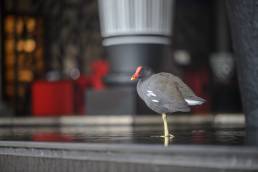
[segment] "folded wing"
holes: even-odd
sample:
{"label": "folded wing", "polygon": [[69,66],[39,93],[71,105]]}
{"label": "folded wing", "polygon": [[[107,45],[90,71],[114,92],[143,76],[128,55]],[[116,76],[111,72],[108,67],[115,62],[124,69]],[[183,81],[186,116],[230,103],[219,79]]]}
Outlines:
{"label": "folded wing", "polygon": [[186,112],[190,111],[190,109],[187,104],[181,92],[176,85],[176,82],[171,78],[170,78],[168,73],[161,73],[153,75],[146,81],[146,82],[144,91],[145,89],[144,98],[145,102],[150,108],[159,113],[170,112],[178,112],[176,111]]}

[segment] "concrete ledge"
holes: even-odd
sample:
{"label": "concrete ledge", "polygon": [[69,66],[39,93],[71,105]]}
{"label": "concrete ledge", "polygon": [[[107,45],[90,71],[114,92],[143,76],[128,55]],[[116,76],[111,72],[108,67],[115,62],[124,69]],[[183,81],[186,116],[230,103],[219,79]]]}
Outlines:
{"label": "concrete ledge", "polygon": [[75,172],[88,171],[103,171],[110,172],[117,171],[121,172],[134,171],[149,172],[156,171],[160,171],[164,172],[169,171],[185,172],[192,171],[196,171],[200,172],[205,171],[213,172],[224,171],[258,171],[258,148],[207,146],[185,146],[175,145],[166,147],[151,145],[140,145],[98,144],[63,143],[22,142],[16,142],[0,141],[0,168],[6,172],[13,171],[24,171],[28,172],[33,171],[41,171],[56,172],[71,171]]}

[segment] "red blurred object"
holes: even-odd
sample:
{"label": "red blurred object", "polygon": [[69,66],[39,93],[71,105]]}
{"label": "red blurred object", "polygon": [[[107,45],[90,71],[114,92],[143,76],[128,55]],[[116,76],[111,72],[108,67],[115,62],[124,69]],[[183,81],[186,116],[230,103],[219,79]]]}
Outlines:
{"label": "red blurred object", "polygon": [[105,85],[103,81],[104,76],[106,76],[108,72],[109,68],[108,62],[104,60],[96,60],[90,64],[90,75],[82,75],[75,81],[57,81],[53,82],[49,81],[38,81],[33,84],[32,89],[32,112],[34,116],[56,116],[67,115],[77,113],[83,114],[85,111],[85,103],[84,99],[85,95],[85,90],[89,88],[100,90],[105,88]]}
{"label": "red blurred object", "polygon": [[57,133],[36,133],[38,134],[33,134],[32,136],[32,140],[35,141],[56,141],[69,142],[73,140],[73,137],[71,136],[66,135]]}
{"label": "red blurred object", "polygon": [[203,144],[207,143],[208,138],[207,137],[207,133],[203,130],[193,130],[192,133],[192,143],[197,144]]}
{"label": "red blurred object", "polygon": [[91,72],[92,73],[98,76],[102,76],[102,77],[106,75],[107,74],[109,70],[109,66],[107,61],[105,60],[97,60],[95,61],[90,64]]}
{"label": "red blurred object", "polygon": [[76,112],[81,114],[85,113],[85,99],[84,101],[85,95],[85,90],[89,88],[95,89],[96,90],[100,90],[105,88],[105,83],[104,85],[103,79],[107,74],[109,70],[109,66],[107,61],[103,60],[96,60],[90,64],[90,74],[88,75],[81,75],[76,81]]}
{"label": "red blurred object", "polygon": [[53,116],[68,115],[73,113],[74,111],[74,90],[72,81],[57,81],[53,82],[45,81],[38,81],[33,84],[32,89],[32,114],[36,116]]}
{"label": "red blurred object", "polygon": [[93,88],[99,90],[100,90],[104,88],[105,88],[105,86],[103,82],[103,77],[106,76],[109,70],[109,66],[107,62],[108,61],[102,60],[97,60],[93,62],[92,62],[90,66],[91,70],[90,77],[91,75],[91,83]]}
{"label": "red blurred object", "polygon": [[185,72],[183,79],[190,88],[194,91],[196,95],[205,99],[207,101],[201,106],[196,106],[191,108],[193,113],[198,113],[198,114],[202,113],[207,114],[209,111],[210,113],[210,98],[208,90],[209,78],[209,73],[207,69],[205,68],[200,68],[202,69],[194,70],[189,70]]}

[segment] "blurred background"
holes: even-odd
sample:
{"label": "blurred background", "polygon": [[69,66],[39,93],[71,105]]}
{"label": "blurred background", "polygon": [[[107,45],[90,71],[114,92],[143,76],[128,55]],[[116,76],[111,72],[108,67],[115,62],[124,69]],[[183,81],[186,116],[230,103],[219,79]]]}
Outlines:
{"label": "blurred background", "polygon": [[[152,67],[155,72],[165,71],[179,76],[192,88],[197,95],[208,100],[203,106],[192,108],[192,114],[203,115],[221,113],[242,113],[241,103],[229,29],[229,25],[224,0],[176,0],[173,4],[169,1],[140,1],[123,1],[115,4],[113,0],[107,1],[85,0],[1,0],[0,48],[1,78],[0,89],[0,116],[54,116],[73,115],[146,114],[153,114],[137,96],[134,82],[130,81],[130,76],[138,65],[147,65]],[[136,25],[142,20],[145,25]],[[125,11],[123,16],[118,13]],[[161,24],[160,28],[154,27]],[[129,14],[135,14],[132,18]]]}

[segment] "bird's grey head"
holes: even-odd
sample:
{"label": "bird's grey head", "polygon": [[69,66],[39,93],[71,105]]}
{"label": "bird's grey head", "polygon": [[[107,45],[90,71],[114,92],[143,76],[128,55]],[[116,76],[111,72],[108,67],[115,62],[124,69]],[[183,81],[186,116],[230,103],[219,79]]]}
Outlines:
{"label": "bird's grey head", "polygon": [[134,74],[132,75],[131,80],[134,80],[148,77],[149,76],[152,74],[152,70],[148,67],[138,66]]}

